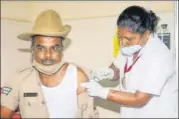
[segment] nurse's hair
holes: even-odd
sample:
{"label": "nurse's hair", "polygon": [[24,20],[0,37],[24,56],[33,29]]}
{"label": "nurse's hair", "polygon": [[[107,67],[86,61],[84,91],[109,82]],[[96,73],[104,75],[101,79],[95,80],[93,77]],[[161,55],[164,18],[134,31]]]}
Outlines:
{"label": "nurse's hair", "polygon": [[120,14],[120,16],[118,18],[117,22],[117,26],[120,27],[124,27],[129,28],[133,31],[131,32],[141,33],[139,34],[144,34],[147,29],[148,31],[149,29],[150,33],[154,34],[156,32],[156,28],[158,24],[159,18],[153,11],[148,11],[142,7],[138,6],[131,6],[127,8]]}

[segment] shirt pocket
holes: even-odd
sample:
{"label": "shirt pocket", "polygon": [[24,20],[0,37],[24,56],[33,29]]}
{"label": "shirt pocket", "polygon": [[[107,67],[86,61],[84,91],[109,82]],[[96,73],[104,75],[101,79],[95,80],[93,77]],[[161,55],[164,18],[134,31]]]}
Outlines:
{"label": "shirt pocket", "polygon": [[21,114],[23,118],[40,118],[43,114],[42,115],[41,111],[44,110],[45,106],[44,107],[45,102],[41,101],[40,101],[38,97],[23,97],[20,102],[20,110],[22,114]]}

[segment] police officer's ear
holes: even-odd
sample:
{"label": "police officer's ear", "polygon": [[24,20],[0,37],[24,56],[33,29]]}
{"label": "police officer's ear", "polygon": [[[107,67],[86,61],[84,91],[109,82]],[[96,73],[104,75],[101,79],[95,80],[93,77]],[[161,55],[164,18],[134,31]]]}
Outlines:
{"label": "police officer's ear", "polygon": [[65,56],[64,55],[62,51],[61,53],[61,57]]}
{"label": "police officer's ear", "polygon": [[63,37],[62,43],[63,47],[63,51],[65,51],[68,47],[69,49],[69,47],[72,42],[70,38],[66,37],[64,39]]}

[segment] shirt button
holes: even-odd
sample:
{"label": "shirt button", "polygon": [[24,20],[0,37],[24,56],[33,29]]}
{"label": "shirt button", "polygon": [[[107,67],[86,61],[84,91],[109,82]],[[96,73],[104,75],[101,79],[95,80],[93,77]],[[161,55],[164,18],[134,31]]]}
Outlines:
{"label": "shirt button", "polygon": [[28,101],[28,106],[31,107],[31,103],[29,102]]}
{"label": "shirt button", "polygon": [[43,105],[47,103],[44,101],[41,102]]}

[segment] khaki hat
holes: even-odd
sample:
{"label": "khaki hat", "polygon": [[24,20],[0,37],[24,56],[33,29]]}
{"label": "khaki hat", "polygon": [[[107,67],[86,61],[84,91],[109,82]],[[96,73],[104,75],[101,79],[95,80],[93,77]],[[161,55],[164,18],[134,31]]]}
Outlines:
{"label": "khaki hat", "polygon": [[35,23],[31,32],[27,33],[22,33],[16,37],[20,38],[19,39],[27,40],[27,41],[31,40],[31,37],[35,35],[53,36],[56,37],[66,37],[71,30],[71,26],[67,25],[62,26],[62,21],[60,15],[56,12],[53,10],[49,9],[49,10],[44,11],[40,13],[40,14],[35,21]]}

